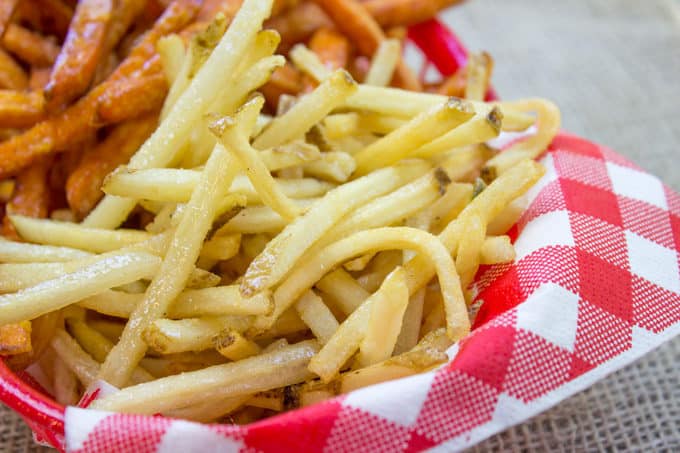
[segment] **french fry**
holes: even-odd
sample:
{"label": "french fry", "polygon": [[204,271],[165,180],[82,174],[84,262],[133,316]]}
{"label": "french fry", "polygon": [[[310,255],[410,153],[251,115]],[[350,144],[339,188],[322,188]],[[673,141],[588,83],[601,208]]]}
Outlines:
{"label": "french fry", "polygon": [[256,343],[243,337],[238,331],[223,331],[220,334],[213,338],[213,345],[218,352],[227,358],[233,361],[241,360],[259,354],[261,349]]}
{"label": "french fry", "polygon": [[415,157],[428,158],[453,149],[484,142],[492,139],[498,136],[502,127],[502,113],[497,107],[493,107],[477,112],[473,118],[436,139],[422,146],[414,152]]}
{"label": "french fry", "polygon": [[524,197],[519,197],[508,204],[506,208],[493,219],[489,223],[487,227],[487,231],[489,235],[501,235],[507,233],[511,227],[517,223],[521,216],[528,206],[528,200]]}
{"label": "french fry", "polygon": [[559,109],[550,101],[543,99],[527,99],[510,103],[500,103],[501,111],[508,106],[521,112],[528,112],[535,111],[537,115],[537,132],[532,136],[513,145],[488,161],[482,173],[488,181],[505,171],[524,159],[535,159],[545,150],[559,130],[561,118]]}
{"label": "french fry", "polygon": [[75,374],[86,388],[95,382],[99,365],[90,355],[86,353],[70,335],[62,329],[57,330],[50,344],[60,360]]}
{"label": "french fry", "polygon": [[129,121],[116,126],[102,142],[84,154],[77,167],[72,171],[67,180],[65,190],[69,205],[79,218],[82,218],[90,212],[103,195],[100,189],[106,176],[118,166],[127,162],[131,156],[151,133],[156,124],[155,114],[144,117]]}
{"label": "french fry", "polygon": [[472,100],[483,101],[486,95],[488,89],[493,68],[493,60],[489,54],[485,52],[478,53],[470,53],[466,67],[466,79],[465,98]]}
{"label": "french fry", "polygon": [[326,28],[319,28],[311,37],[309,43],[310,50],[316,54],[324,66],[330,70],[334,70],[347,67],[351,52],[351,47],[347,38],[336,31]]}
{"label": "french fry", "polygon": [[284,410],[284,390],[271,390],[273,391],[260,392],[249,398],[245,403],[246,405],[280,412]]}
{"label": "french fry", "polygon": [[157,49],[160,56],[164,72],[168,86],[171,86],[177,78],[184,62],[185,54],[185,49],[183,40],[179,35],[174,34],[160,38],[157,44]]}
{"label": "french fry", "polygon": [[[218,230],[216,234],[253,233],[257,234],[268,233],[277,233],[284,229],[290,222],[282,217],[270,208],[263,206],[254,206],[243,209]],[[312,199],[306,200],[296,200],[300,209],[304,210],[308,209],[320,199]]]}
{"label": "french fry", "polygon": [[109,90],[102,95],[98,100],[96,121],[108,124],[113,124],[135,118],[148,113],[157,111],[163,103],[167,92],[167,84],[165,75],[159,73],[137,79],[127,80],[123,83],[117,85],[115,89]]}
{"label": "french fry", "polygon": [[142,335],[144,340],[151,350],[166,354],[190,351],[203,351],[213,347],[212,339],[225,329],[244,331],[249,327],[252,318],[240,316],[227,316],[225,317],[215,317],[193,318],[179,320],[157,319],[146,328]]}
{"label": "french fry", "polygon": [[317,282],[315,286],[331,299],[332,303],[342,311],[345,315],[349,315],[357,309],[371,294],[356,282],[357,281],[343,269],[337,269],[327,274]]}
{"label": "french fry", "polygon": [[[279,350],[230,363],[159,379],[150,383],[140,384],[94,401],[90,407],[94,409],[133,413],[151,414],[225,397],[247,395],[304,381],[311,375],[306,367],[311,357],[318,349],[316,341],[310,340],[295,344]],[[242,378],[245,372],[250,377],[246,382]]]}
{"label": "french fry", "polygon": [[28,88],[32,91],[42,91],[49,80],[50,72],[50,68],[42,68],[32,67],[30,73]]}
{"label": "french fry", "polygon": [[75,405],[79,402],[78,385],[78,381],[76,376],[66,365],[62,360],[54,360],[53,378],[54,394],[55,400],[64,406]]}
{"label": "french fry", "polygon": [[472,281],[479,267],[481,251],[484,241],[486,230],[480,215],[472,215],[464,220],[461,233],[462,239],[459,243],[456,260],[456,267],[460,277],[462,289],[466,289]]}
{"label": "french fry", "polygon": [[[250,146],[248,138],[256,120],[258,114],[264,103],[264,97],[256,96],[244,105],[234,119],[226,117],[218,120],[211,124],[210,128],[224,147],[231,150],[237,157],[238,161],[265,204],[285,218],[291,220],[301,213],[298,208],[278,187],[257,150]],[[246,126],[241,126],[242,122]]]}
{"label": "french fry", "polygon": [[3,35],[7,26],[10,22],[17,6],[19,2],[18,0],[7,0],[0,5],[0,38]]}
{"label": "french fry", "polygon": [[425,348],[421,349],[416,349],[391,358],[385,361],[363,369],[357,370],[342,374],[339,380],[339,393],[343,394],[364,387],[421,373],[446,362],[448,358],[444,352],[431,348]]}
{"label": "french fry", "polygon": [[457,100],[449,100],[445,104],[436,106],[417,116],[403,127],[396,130],[368,146],[354,156],[357,164],[357,175],[363,175],[382,166],[389,165],[407,157],[416,149],[470,119],[474,114],[470,104]]}
{"label": "french fry", "polygon": [[259,152],[261,157],[270,172],[299,165],[309,162],[316,161],[322,157],[317,146],[305,142],[301,141],[293,141],[283,145]]}
{"label": "french fry", "polygon": [[295,268],[274,292],[274,312],[269,316],[257,318],[254,328],[271,323],[270,319],[275,319],[295,301],[302,293],[308,289],[325,274],[327,270],[348,259],[367,252],[389,249],[406,249],[415,250],[429,257],[435,264],[447,307],[448,334],[453,338],[460,338],[469,331],[469,320],[457,273],[450,255],[436,237],[417,229],[401,227],[391,227],[389,228],[377,228],[356,233],[325,248],[322,252]]}
{"label": "french fry", "polygon": [[[214,97],[212,87],[224,79],[224,74],[232,74],[251,46],[261,25],[271,8],[272,0],[246,0],[234,18],[220,42],[203,65],[176,103],[173,109],[130,161],[130,166],[137,169],[162,166],[171,162],[186,140],[192,128],[206,111]],[[115,227],[125,219],[136,203],[135,199],[126,199],[105,197],[104,201],[86,218],[85,223],[91,226]]]}
{"label": "french fry", "polygon": [[400,354],[410,350],[415,347],[418,342],[423,314],[425,295],[425,289],[421,289],[410,297],[405,311],[403,315],[403,319],[400,331],[393,349],[394,354]]}
{"label": "french fry", "polygon": [[301,91],[303,87],[301,74],[291,65],[287,63],[282,66],[275,69],[266,84],[261,87],[261,91],[267,100],[268,105],[275,110],[279,104],[279,101],[283,95],[296,95]]}
{"label": "french fry", "polygon": [[[167,316],[172,319],[179,319],[209,316],[240,315],[251,315],[266,314],[270,312],[272,308],[271,296],[267,294],[260,294],[248,299],[243,299],[238,291],[238,286],[231,285],[183,291],[169,308]],[[118,291],[106,291],[78,302],[80,306],[111,316],[128,318],[142,298],[142,294],[131,294]]]}
{"label": "french fry", "polygon": [[265,149],[280,145],[294,139],[299,138],[314,125],[340,104],[356,90],[356,84],[348,73],[343,70],[338,70],[322,83],[316,90],[299,100],[297,104],[283,115],[276,118],[269,125],[253,143],[254,148]]}
{"label": "french fry", "polygon": [[322,299],[311,290],[304,293],[302,297],[296,302],[295,307],[296,310],[304,322],[308,325],[319,342],[322,346],[330,339],[337,329],[339,325],[337,321]]}
{"label": "french fry", "polygon": [[388,86],[393,77],[394,71],[401,58],[401,46],[399,41],[395,39],[386,39],[381,42],[373,57],[370,69],[364,81],[365,85]]}
{"label": "french fry", "polygon": [[45,95],[47,102],[47,109],[53,112],[57,111],[87,90],[94,77],[96,69],[105,53],[107,30],[111,22],[114,5],[112,0],[83,0],[78,3],[65,40],[57,57],[53,67],[49,82],[45,88]]}
{"label": "french fry", "polygon": [[495,264],[513,262],[516,256],[515,250],[508,236],[490,236],[485,239],[480,251],[480,264],[490,265]]}
{"label": "french fry", "polygon": [[349,211],[421,175],[425,168],[417,165],[410,165],[383,169],[334,189],[324,196],[325,201],[314,204],[304,216],[298,218],[287,226],[282,234],[273,239],[266,248],[250,265],[241,284],[241,291],[244,295],[249,296],[276,285],[308,248],[345,215]]}
{"label": "french fry", "polygon": [[88,252],[66,247],[49,246],[25,243],[21,243],[0,238],[0,261],[4,263],[23,263],[46,262],[61,262],[82,259],[91,256]]}
{"label": "french fry", "polygon": [[14,23],[9,23],[2,38],[2,43],[5,49],[27,64],[38,66],[48,66],[54,63],[59,53],[59,46],[53,41]]}
{"label": "french fry", "polygon": [[337,151],[330,151],[322,154],[320,159],[303,165],[302,167],[305,173],[316,177],[320,179],[328,180],[332,182],[341,183],[347,181],[353,173],[356,167],[354,158],[348,153]]}
{"label": "french fry", "polygon": [[323,120],[324,128],[324,133],[329,140],[339,139],[357,133],[359,128],[359,115],[355,113],[347,113],[343,114],[335,114],[329,115]]}
{"label": "french fry", "polygon": [[47,216],[50,202],[50,190],[48,186],[47,178],[52,159],[48,156],[33,166],[20,173],[17,177],[12,198],[8,203],[6,207],[6,215],[3,221],[3,234],[12,238],[18,237],[15,227],[11,221],[11,216],[16,213],[32,217],[43,218]]}
{"label": "french fry", "polygon": [[[70,333],[83,349],[87,353],[100,363],[104,361],[106,357],[113,347],[114,344],[102,334],[88,326],[85,321],[74,318],[66,318],[66,324]],[[149,372],[140,367],[134,370],[130,380],[132,385],[153,380],[154,378]]]}
{"label": "french fry", "polygon": [[406,26],[419,23],[436,16],[438,12],[450,6],[460,2],[462,0],[430,0],[426,1],[420,0],[368,0],[362,3],[366,9],[382,27]]}
{"label": "french fry", "polygon": [[23,69],[10,55],[6,53],[4,49],[0,48],[0,89],[19,90],[25,90],[28,86],[28,77]]}
{"label": "french fry", "polygon": [[436,91],[438,94],[448,96],[461,97],[461,98],[465,96],[465,92],[467,81],[466,69],[464,66],[459,68],[456,72],[444,80],[439,86]]}
{"label": "french fry", "polygon": [[[162,317],[170,304],[179,294],[184,287],[195,262],[199,255],[201,246],[211,227],[221,199],[226,195],[227,188],[236,173],[236,166],[232,157],[225,151],[216,146],[204,169],[199,183],[194,191],[165,255],[158,274],[152,281],[142,301],[132,314],[120,341],[108,356],[101,369],[101,377],[114,385],[119,385],[127,381],[132,370],[143,356],[147,346],[141,339],[142,332],[155,320]],[[196,212],[195,216],[188,215],[187,212]]]}
{"label": "french fry", "polygon": [[[122,285],[155,274],[160,263],[159,257],[139,252],[129,252],[124,254],[120,253],[103,257],[96,263],[86,267],[37,284],[16,293],[0,295],[1,306],[0,311],[0,323],[5,324],[35,318],[51,311],[59,309],[110,288]],[[93,275],[99,278],[93,279]]]}
{"label": "french fry", "polygon": [[77,224],[40,219],[35,219],[19,215],[10,215],[9,217],[17,232],[23,239],[34,243],[67,247],[98,253],[111,251],[129,245],[141,242],[151,238],[148,233],[136,230],[109,230],[90,228]]}
{"label": "french fry", "polygon": [[367,112],[359,112],[359,127],[364,130],[371,133],[388,134],[404,125],[406,121],[400,118],[393,117]]}
{"label": "french fry", "polygon": [[[362,4],[356,0],[315,0],[333,20],[335,24],[352,42],[356,44],[358,49],[363,55],[372,56],[385,38],[384,32]],[[396,71],[395,78],[397,86],[410,90],[419,91],[421,86],[417,79],[400,58]]]}
{"label": "french fry", "polygon": [[18,128],[31,126],[43,118],[44,100],[41,93],[37,93],[7,90],[0,90],[0,124],[6,127],[14,127]]}
{"label": "french fry", "polygon": [[389,274],[380,288],[381,300],[373,300],[368,318],[367,328],[363,335],[356,360],[356,367],[363,368],[385,360],[391,356],[401,330],[403,317],[409,302],[409,293],[403,268],[398,267]]}

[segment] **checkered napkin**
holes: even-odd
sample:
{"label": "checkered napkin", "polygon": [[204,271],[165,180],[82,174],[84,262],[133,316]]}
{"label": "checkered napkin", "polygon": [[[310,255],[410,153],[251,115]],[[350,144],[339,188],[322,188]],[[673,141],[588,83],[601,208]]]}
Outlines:
{"label": "checkered napkin", "polygon": [[434,451],[458,451],[548,408],[638,358],[680,332],[680,197],[660,182],[610,150],[566,134],[560,134],[542,161],[548,172],[530,193],[530,206],[511,232],[518,256],[514,264],[481,268],[476,284],[481,307],[472,333],[449,351],[451,362],[436,371],[365,388],[324,403],[268,419],[250,426],[204,425],[158,417],[103,413],[79,408],[66,409],[66,445],[73,452],[110,452],[297,451],[357,451],[412,452],[434,447]]}

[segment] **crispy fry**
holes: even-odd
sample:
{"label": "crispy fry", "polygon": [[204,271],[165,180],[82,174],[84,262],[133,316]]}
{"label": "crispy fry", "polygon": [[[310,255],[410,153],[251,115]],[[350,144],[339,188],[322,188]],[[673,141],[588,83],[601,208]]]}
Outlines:
{"label": "crispy fry", "polygon": [[28,87],[28,79],[26,74],[22,67],[8,54],[0,46],[0,89],[23,90]]}
{"label": "crispy fry", "polygon": [[54,65],[49,81],[45,89],[48,110],[55,112],[86,91],[93,79],[101,59],[105,56],[106,34],[112,18],[113,0],[82,0],[78,4],[73,17],[64,43]]}
{"label": "crispy fry", "polygon": [[0,37],[3,36],[6,28],[10,22],[17,6],[20,0],[6,0],[0,4]]}
{"label": "crispy fry", "polygon": [[116,123],[138,117],[147,113],[157,111],[162,105],[168,90],[165,74],[158,73],[137,79],[128,79],[104,93],[98,100],[96,121],[106,124]]}
{"label": "crispy fry", "polygon": [[66,185],[66,195],[69,205],[79,218],[82,218],[90,212],[103,195],[100,189],[106,176],[117,167],[127,162],[140,146],[148,137],[156,126],[156,119],[154,114],[142,118],[131,120],[118,126],[109,134],[107,138],[84,155],[76,169],[69,176]]}
{"label": "crispy fry", "polygon": [[43,117],[44,105],[44,99],[42,93],[36,92],[25,92],[9,90],[0,90],[0,126],[8,128],[17,128],[30,127]]}
{"label": "crispy fry", "polygon": [[406,26],[419,23],[436,16],[438,12],[450,6],[463,1],[461,0],[367,0],[362,4],[381,26],[385,28],[397,26]]}
{"label": "crispy fry", "polygon": [[14,324],[5,324],[0,326],[0,354],[5,355],[13,355],[27,353],[32,350],[31,337],[31,321],[21,321]]}
{"label": "crispy fry", "polygon": [[38,34],[13,23],[8,25],[6,30],[2,38],[3,47],[21,60],[31,65],[42,66],[52,65],[55,61],[59,52],[59,48],[55,42]]}

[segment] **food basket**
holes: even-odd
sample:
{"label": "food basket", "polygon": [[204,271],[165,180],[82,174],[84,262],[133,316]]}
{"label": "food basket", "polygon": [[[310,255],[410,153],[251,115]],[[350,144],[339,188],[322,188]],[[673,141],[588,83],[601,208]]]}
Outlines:
{"label": "food basket", "polygon": [[[438,446],[444,451],[460,450],[546,409],[634,360],[680,332],[680,197],[657,180],[610,150],[562,132],[558,135],[542,160],[548,172],[528,196],[529,207],[511,233],[519,257],[514,264],[481,267],[475,282],[477,300],[482,302],[472,333],[448,352],[452,361],[435,371],[367,388],[306,408],[289,412],[247,426],[201,425],[167,418],[105,413],[59,406],[27,372],[14,373],[0,360],[0,399],[21,415],[34,432],[36,440],[61,450],[134,452],[177,451],[418,451]],[[466,62],[466,51],[460,40],[439,21],[431,20],[410,28],[409,43],[422,52],[426,66],[432,65],[443,75],[450,75]]]}

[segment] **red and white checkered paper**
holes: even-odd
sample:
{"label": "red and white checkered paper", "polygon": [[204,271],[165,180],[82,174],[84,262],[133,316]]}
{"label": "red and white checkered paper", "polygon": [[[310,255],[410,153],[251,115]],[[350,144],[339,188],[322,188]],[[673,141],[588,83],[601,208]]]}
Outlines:
{"label": "red and white checkered paper", "polygon": [[552,406],[639,357],[680,332],[680,197],[653,177],[610,150],[566,134],[559,135],[542,161],[548,172],[529,194],[530,206],[511,233],[516,240],[517,259],[514,264],[481,268],[477,278],[478,298],[483,301],[472,334],[450,350],[451,362],[436,371],[363,389],[318,405],[288,413],[247,426],[204,425],[159,417],[113,414],[77,408],[66,409],[66,441],[69,452],[154,452],[253,451],[412,452],[434,447],[434,451],[458,451]]}

